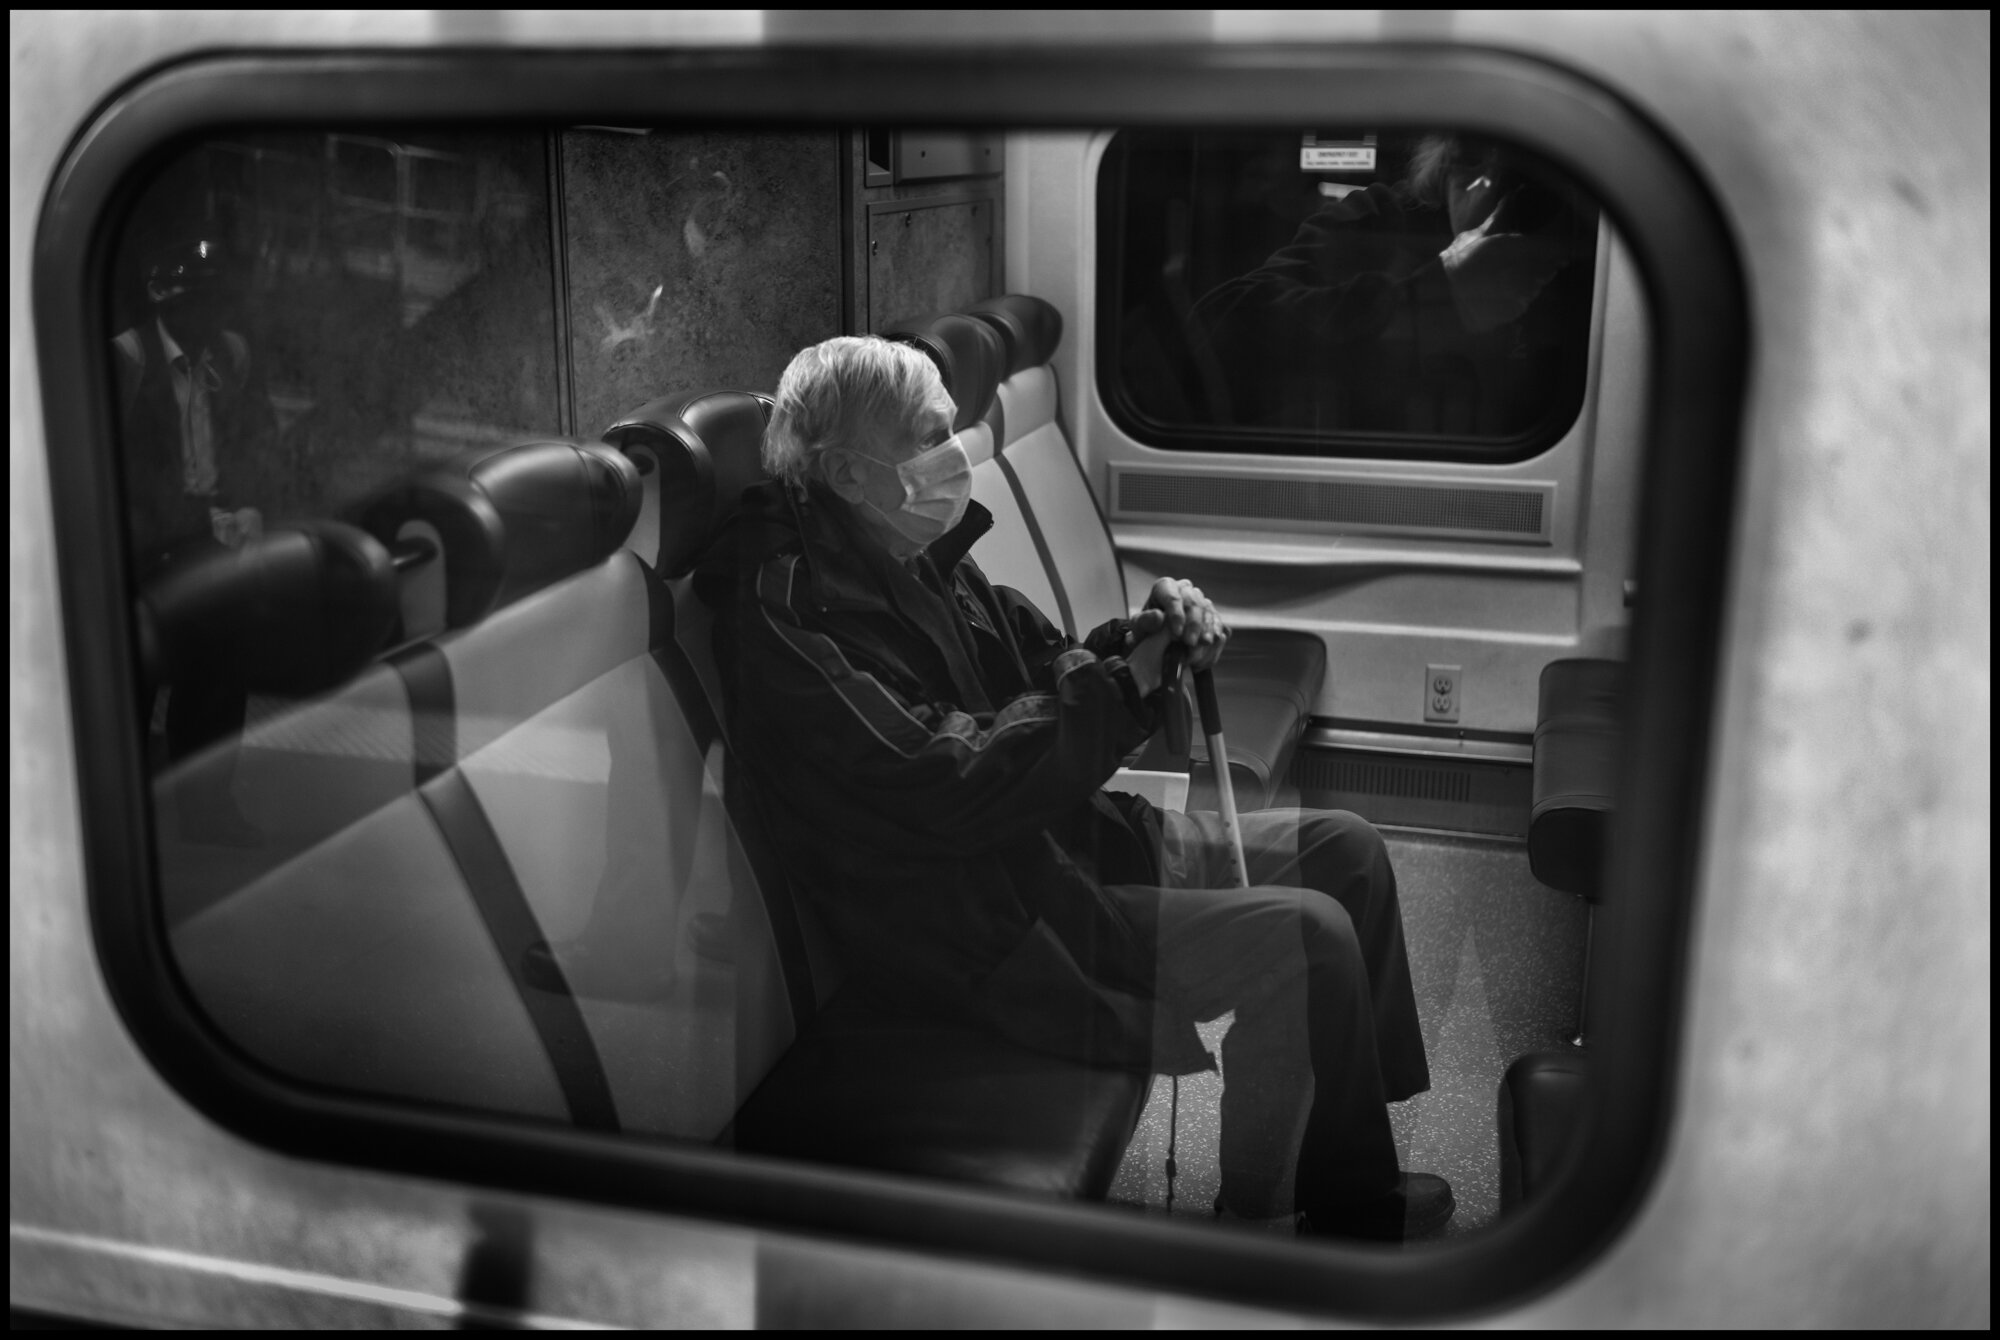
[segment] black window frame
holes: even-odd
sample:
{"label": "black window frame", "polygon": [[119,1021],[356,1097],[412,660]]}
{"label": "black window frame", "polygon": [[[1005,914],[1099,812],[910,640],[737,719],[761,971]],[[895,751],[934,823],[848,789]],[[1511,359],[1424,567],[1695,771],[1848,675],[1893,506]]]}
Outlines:
{"label": "black window frame", "polygon": [[[108,99],[71,143],[42,207],[32,255],[33,313],[48,449],[90,916],[97,953],[120,1017],[151,1062],[190,1104],[240,1136],[291,1155],[517,1191],[835,1237],[1256,1305],[1380,1320],[1433,1320],[1517,1304],[1585,1267],[1633,1216],[1660,1163],[1675,1109],[1675,1082],[1751,334],[1744,276],[1730,228],[1697,166],[1637,108],[1594,80],[1539,58],[1471,46],[1295,46],[1019,49],[814,49],[201,53],[147,71]],[[1488,1231],[1400,1252],[1339,1243],[1294,1244],[957,1187],[413,1107],[288,1082],[253,1064],[205,1025],[178,979],[158,917],[113,441],[106,290],[111,240],[150,168],[191,138],[238,128],[669,123],[752,126],[847,123],[1049,128],[1340,123],[1364,118],[1450,124],[1512,140],[1562,163],[1602,203],[1634,255],[1653,317],[1638,572],[1618,816],[1595,926],[1589,1007],[1600,1086],[1595,1114],[1557,1186]]]}
{"label": "black window frame", "polygon": [[[1098,163],[1092,188],[1097,221],[1095,243],[1096,346],[1091,371],[1099,398],[1114,426],[1141,445],[1169,451],[1234,456],[1253,455],[1329,461],[1413,461],[1500,466],[1529,460],[1555,447],[1578,425],[1587,397],[1592,359],[1598,240],[1592,259],[1592,289],[1583,304],[1584,330],[1577,336],[1581,363],[1560,385],[1541,419],[1523,431],[1506,436],[1447,433],[1386,432],[1356,429],[1316,432],[1295,428],[1200,422],[1173,423],[1153,416],[1137,403],[1123,377],[1120,337],[1128,295],[1124,289],[1124,235],[1127,195],[1113,173],[1116,136]],[[1368,123],[1382,130],[1448,129],[1437,117],[1403,125],[1378,117]]]}

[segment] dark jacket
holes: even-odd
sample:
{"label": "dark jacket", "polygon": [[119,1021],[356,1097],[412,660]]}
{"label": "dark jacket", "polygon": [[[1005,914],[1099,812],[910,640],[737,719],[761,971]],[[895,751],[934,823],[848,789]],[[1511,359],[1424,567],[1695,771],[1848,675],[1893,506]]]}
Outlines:
{"label": "dark jacket", "polygon": [[743,509],[699,568],[698,589],[717,613],[716,646],[733,746],[746,767],[793,878],[833,935],[862,987],[903,1006],[983,1024],[1030,1048],[1091,1063],[1185,1072],[1208,1064],[1190,1023],[1176,1025],[1164,1057],[1153,1056],[1154,901],[1141,886],[1157,883],[1158,821],[1144,800],[1098,789],[1156,724],[1122,657],[1125,621],[1111,622],[1078,646],[1013,590],[993,586],[964,552],[993,522],[976,503],[962,523],[906,568],[863,535],[832,496],[766,484],[745,492]]}
{"label": "dark jacket", "polygon": [[[1582,345],[1564,333],[1577,323],[1577,282],[1587,305],[1588,265],[1570,265],[1571,276],[1546,288],[1522,318],[1484,334],[1465,329],[1439,255],[1454,239],[1445,210],[1408,204],[1390,187],[1376,185],[1329,203],[1305,219],[1294,238],[1255,270],[1219,285],[1197,303],[1193,317],[1230,393],[1233,419],[1238,424],[1345,432],[1511,434],[1527,431],[1550,406],[1551,380],[1562,373],[1564,350],[1580,353]],[[1550,235],[1582,234],[1583,226],[1563,214]]]}

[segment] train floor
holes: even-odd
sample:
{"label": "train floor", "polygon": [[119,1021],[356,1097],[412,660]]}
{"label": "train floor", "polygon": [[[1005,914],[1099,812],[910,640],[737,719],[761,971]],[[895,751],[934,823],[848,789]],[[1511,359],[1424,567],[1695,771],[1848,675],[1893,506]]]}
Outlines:
{"label": "train floor", "polygon": [[[1529,871],[1526,848],[1518,843],[1385,829],[1396,870],[1419,1013],[1431,1069],[1432,1089],[1390,1109],[1402,1167],[1439,1174],[1451,1182],[1458,1207],[1446,1236],[1471,1232],[1496,1222],[1499,1209],[1499,1168],[1496,1121],[1498,1085],[1508,1064],[1522,1053],[1564,1046],[1575,1030],[1587,924],[1583,902],[1538,883]],[[1227,1076],[1210,1073],[1183,1079],[1179,1086],[1173,1215],[1210,1216],[1219,1185],[1219,1104]],[[1161,1076],[1156,1082],[1107,1199],[1159,1212],[1166,1208],[1170,1081]],[[1214,1052],[1231,1020],[1226,1016],[1200,1029]]]}

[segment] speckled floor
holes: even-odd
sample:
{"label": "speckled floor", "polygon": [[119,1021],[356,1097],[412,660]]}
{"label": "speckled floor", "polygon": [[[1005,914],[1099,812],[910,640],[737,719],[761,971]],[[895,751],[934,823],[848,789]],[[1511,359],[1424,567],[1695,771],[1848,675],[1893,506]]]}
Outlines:
{"label": "speckled floor", "polygon": [[[1525,1052],[1560,1046],[1572,1035],[1585,949],[1586,908],[1579,899],[1543,887],[1529,872],[1525,847],[1512,843],[1411,833],[1387,833],[1396,869],[1418,1006],[1432,1074],[1433,1089],[1389,1109],[1403,1168],[1442,1174],[1452,1184],[1458,1207],[1446,1235],[1469,1233],[1493,1223],[1498,1215],[1497,1086],[1508,1063]],[[1173,1214],[1207,1216],[1218,1191],[1219,1104],[1225,1077],[1209,1073],[1180,1081]],[[1170,1085],[1160,1078],[1108,1195],[1111,1201],[1161,1210],[1165,1205]],[[1227,1016],[1201,1029],[1205,1043],[1214,1051],[1231,1020]]]}

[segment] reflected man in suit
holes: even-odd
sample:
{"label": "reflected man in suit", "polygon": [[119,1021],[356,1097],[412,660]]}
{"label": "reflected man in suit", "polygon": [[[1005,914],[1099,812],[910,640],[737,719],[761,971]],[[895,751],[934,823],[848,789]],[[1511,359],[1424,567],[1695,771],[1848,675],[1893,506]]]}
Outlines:
{"label": "reflected man in suit", "polygon": [[127,472],[129,512],[140,577],[149,576],[181,546],[204,539],[233,548],[263,533],[263,511],[249,501],[259,472],[257,455],[275,449],[278,423],[244,334],[224,326],[229,315],[224,250],[214,239],[192,238],[157,248],[145,261],[146,316],[114,338],[120,397],[120,429]]}
{"label": "reflected man in suit", "polygon": [[[231,315],[225,249],[213,238],[193,236],[152,247],[142,261],[146,305],[142,318],[113,338],[113,360],[118,381],[119,435],[136,577],[143,586],[168,568],[262,537],[265,513],[256,503],[260,481],[284,479],[283,463],[268,459],[279,441],[276,417],[245,336],[225,324]],[[169,762],[242,729],[248,695],[240,680],[178,683],[168,691],[165,726]],[[259,835],[237,810],[223,769],[212,794],[188,795],[180,815],[184,837],[233,845],[254,845]]]}

